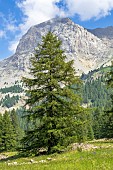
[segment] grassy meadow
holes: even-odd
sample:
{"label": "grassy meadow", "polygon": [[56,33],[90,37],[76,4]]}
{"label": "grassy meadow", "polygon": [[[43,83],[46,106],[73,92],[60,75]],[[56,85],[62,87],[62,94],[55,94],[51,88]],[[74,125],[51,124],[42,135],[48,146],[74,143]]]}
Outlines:
{"label": "grassy meadow", "polygon": [[8,155],[7,159],[1,160],[0,163],[0,170],[113,170],[113,141],[95,141],[90,143],[92,144],[99,147],[96,149],[92,149],[88,151],[82,151],[78,150],[70,151],[60,154],[45,155],[34,157],[21,157],[15,152],[10,152],[4,153],[4,155]]}

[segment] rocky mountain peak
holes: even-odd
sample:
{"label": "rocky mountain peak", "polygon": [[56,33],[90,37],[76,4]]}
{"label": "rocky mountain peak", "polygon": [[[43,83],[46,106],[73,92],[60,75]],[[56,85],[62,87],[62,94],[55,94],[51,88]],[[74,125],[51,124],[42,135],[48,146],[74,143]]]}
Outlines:
{"label": "rocky mountain peak", "polygon": [[35,47],[40,43],[41,43],[42,36],[44,36],[49,31],[51,31],[62,40],[62,49],[64,50],[67,57],[67,60],[74,60],[74,66],[77,72],[80,74],[83,72],[86,73],[101,66],[107,62],[111,60],[113,53],[112,49],[102,40],[91,33],[87,31],[87,30],[71,21],[69,18],[56,18],[50,20],[31,27],[28,31],[21,39],[19,43],[15,54],[9,58],[6,59],[0,62],[0,81],[2,85],[6,81],[10,84],[16,80],[21,79],[22,76],[28,75],[30,64],[29,58],[33,55]]}
{"label": "rocky mountain peak", "polygon": [[47,21],[31,27],[25,35],[24,34],[22,38],[21,38],[16,50],[16,54],[28,53],[27,54],[30,52],[34,52],[35,47],[38,45],[39,42],[40,44],[42,36],[46,34],[49,30],[50,31],[54,32],[54,28],[59,26],[60,25],[70,24],[69,25],[73,22],[68,18],[54,18],[52,19]]}

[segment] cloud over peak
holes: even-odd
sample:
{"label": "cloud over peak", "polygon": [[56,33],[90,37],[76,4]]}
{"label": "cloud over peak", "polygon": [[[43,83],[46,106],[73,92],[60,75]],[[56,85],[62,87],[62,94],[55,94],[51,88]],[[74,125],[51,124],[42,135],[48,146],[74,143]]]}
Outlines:
{"label": "cloud over peak", "polygon": [[64,0],[67,6],[68,10],[68,14],[71,16],[73,16],[77,14],[83,22],[84,21],[89,20],[93,18],[96,19],[100,19],[98,18],[104,17],[110,14],[110,12],[113,8],[113,0]]}
{"label": "cloud over peak", "polygon": [[[13,53],[18,43],[19,39],[31,26],[35,25],[50,19],[58,16],[61,17],[73,17],[77,15],[79,16],[80,20],[84,21],[92,19],[98,19],[105,16],[110,15],[110,12],[113,8],[113,0],[21,0],[21,1],[17,3],[17,5],[22,12],[23,14],[22,22],[18,25],[18,28],[16,26],[16,31],[17,29],[20,31],[20,34],[16,36],[14,41],[11,42],[10,46],[10,50],[13,50]],[[13,31],[15,29],[12,25],[8,28]]]}
{"label": "cloud over peak", "polygon": [[22,11],[24,15],[24,21],[21,25],[20,23],[20,29],[24,31],[28,30],[29,27],[40,23],[50,19],[56,17],[56,15],[61,16],[59,17],[64,17],[66,13],[55,4],[61,0],[46,0],[48,1],[44,0],[24,0],[23,2],[19,3],[18,2],[18,6]]}

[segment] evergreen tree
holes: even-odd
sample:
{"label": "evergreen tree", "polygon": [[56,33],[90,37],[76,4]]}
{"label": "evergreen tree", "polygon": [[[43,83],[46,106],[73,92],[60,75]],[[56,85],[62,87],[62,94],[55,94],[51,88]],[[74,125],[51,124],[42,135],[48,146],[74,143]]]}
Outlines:
{"label": "evergreen tree", "polygon": [[7,111],[3,114],[2,122],[3,120],[2,127],[2,148],[1,146],[2,150],[8,151],[9,150],[14,150],[16,146],[16,137],[13,125],[12,126],[12,122],[10,116]]}
{"label": "evergreen tree", "polygon": [[2,130],[3,126],[2,123],[3,125],[2,115],[1,113],[0,116],[0,151],[2,147]]}
{"label": "evergreen tree", "polygon": [[[87,120],[86,118],[87,122],[87,140],[93,140],[94,138],[93,124],[93,119],[92,110],[90,109],[86,111],[89,113],[88,115],[87,113]],[[88,112],[88,111],[89,111],[90,112]]]}
{"label": "evergreen tree", "polygon": [[106,135],[105,132],[106,134],[105,130],[106,131],[104,127],[104,122],[105,124],[106,119],[104,115],[104,113],[101,108],[95,108],[93,111],[93,127],[94,135],[95,139],[99,139],[107,136]]}
{"label": "evergreen tree", "polygon": [[11,118],[13,127],[14,127],[14,132],[16,136],[17,147],[21,146],[20,145],[20,142],[23,136],[24,136],[24,132],[23,131],[20,127],[18,117],[16,111],[13,109],[10,113]]}
{"label": "evergreen tree", "polygon": [[[24,148],[25,146],[26,151],[34,152],[38,149],[44,147],[46,148],[48,153],[50,153],[62,150],[66,146],[74,141],[79,140],[79,136],[77,132],[81,133],[80,129],[85,127],[78,125],[82,125],[84,120],[81,119],[80,114],[85,114],[84,109],[80,105],[80,96],[75,92],[78,92],[78,86],[81,82],[79,77],[75,76],[75,71],[73,67],[73,61],[65,62],[66,58],[64,52],[61,48],[61,41],[55,36],[50,32],[46,36],[42,38],[42,43],[36,48],[36,52],[35,56],[31,60],[32,64],[31,73],[34,78],[23,78],[24,82],[28,88],[27,95],[28,93],[28,99],[26,104],[29,105],[29,111],[28,118],[34,122],[32,128],[27,131],[26,136],[23,140]],[[80,139],[84,138],[82,133]],[[35,121],[38,119],[38,122]]]}
{"label": "evergreen tree", "polygon": [[[105,125],[105,127],[108,139],[109,138],[113,138],[113,92],[111,95],[111,108],[108,109],[110,110],[105,111],[106,120]],[[107,84],[109,88],[113,89],[113,60],[112,63],[110,72],[108,72],[107,77],[108,75],[107,80]]]}

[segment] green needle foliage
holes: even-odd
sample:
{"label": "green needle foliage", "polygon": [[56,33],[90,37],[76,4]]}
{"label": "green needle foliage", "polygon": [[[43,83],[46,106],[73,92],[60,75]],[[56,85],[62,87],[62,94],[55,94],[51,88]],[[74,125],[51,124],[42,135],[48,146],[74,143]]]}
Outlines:
{"label": "green needle foliage", "polygon": [[107,83],[109,87],[113,88],[113,60],[112,63],[110,72],[108,72],[108,78]]}
{"label": "green needle foliage", "polygon": [[80,96],[77,94],[79,89],[78,88],[81,82],[78,76],[75,76],[75,71],[73,67],[73,61],[65,62],[66,58],[64,52],[61,48],[62,43],[56,36],[49,32],[46,36],[42,38],[42,43],[37,46],[35,56],[31,59],[32,67],[30,71],[32,78],[23,78],[24,82],[28,88],[27,92],[28,96],[27,104],[29,107],[28,111],[28,115],[29,121],[33,123],[30,129],[29,127],[23,140],[24,148],[26,152],[37,153],[40,148],[46,148],[48,153],[59,152],[63,150],[69,144],[78,140],[82,140],[84,133],[80,134],[83,130],[85,123],[84,117],[85,113],[84,109],[80,105]]}
{"label": "green needle foliage", "polygon": [[[106,134],[107,138],[113,138],[113,92],[112,90],[111,99],[111,107],[106,111],[105,112],[104,118],[105,117],[106,118],[105,125],[106,132],[107,136]],[[107,77],[108,75],[107,83],[108,87],[112,89],[113,89],[113,60],[112,63],[110,72],[108,72]]]}
{"label": "green needle foliage", "polygon": [[4,116],[0,116],[1,125],[0,126],[0,151],[2,151],[5,150],[3,151],[15,150],[16,146],[16,139],[15,130],[12,124],[12,122],[9,114],[7,111],[2,115]]}
{"label": "green needle foliage", "polygon": [[2,123],[3,125],[2,118],[2,114],[0,114],[0,149],[1,151],[2,143],[2,130],[3,126]]}
{"label": "green needle foliage", "polygon": [[9,112],[11,119],[14,130],[14,131],[16,138],[17,148],[21,147],[20,146],[20,142],[24,135],[24,131],[20,128],[18,117],[16,111],[14,109],[10,112]]}

